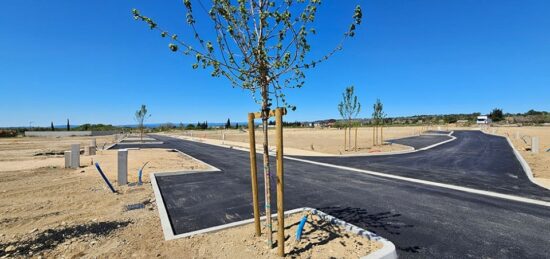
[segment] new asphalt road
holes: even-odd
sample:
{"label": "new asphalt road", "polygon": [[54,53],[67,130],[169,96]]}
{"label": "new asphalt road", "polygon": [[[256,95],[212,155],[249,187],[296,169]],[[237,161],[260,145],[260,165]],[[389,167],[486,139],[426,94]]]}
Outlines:
{"label": "new asphalt road", "polygon": [[[368,175],[358,172],[285,159],[285,210],[303,207],[314,207],[383,236],[396,244],[399,256],[403,258],[462,258],[466,257],[519,258],[550,258],[550,208],[542,206],[496,198],[438,187]],[[550,192],[529,183],[514,157],[510,157],[505,139],[486,135],[478,132],[455,132],[457,139],[429,150],[396,156],[341,158],[302,158],[374,170],[394,174],[417,178],[482,188],[549,201]],[[150,146],[177,149],[218,168],[222,171],[156,177],[175,233],[179,234],[200,229],[251,218],[252,208],[248,152],[241,151],[194,142],[160,136],[154,137],[164,141],[164,145]],[[258,183],[263,186],[261,176]],[[474,182],[475,177],[480,184]]]}

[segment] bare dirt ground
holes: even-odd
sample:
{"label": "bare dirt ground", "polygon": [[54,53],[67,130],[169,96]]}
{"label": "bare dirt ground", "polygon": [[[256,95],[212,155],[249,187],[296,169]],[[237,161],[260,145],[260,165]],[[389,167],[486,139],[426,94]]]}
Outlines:
{"label": "bare dirt ground", "polygon": [[[60,166],[64,165],[63,152],[70,149],[71,144],[80,144],[82,148],[90,145],[91,139],[96,139],[96,143],[99,148],[110,145],[115,142],[115,135],[110,136],[82,137],[65,137],[61,138],[51,137],[28,137],[6,138],[0,139],[0,171],[20,170],[51,166]],[[32,163],[27,162],[32,160]]]}
{"label": "bare dirt ground", "polygon": [[[550,147],[550,127],[546,126],[541,126],[537,127],[533,126],[531,127],[493,127],[487,130],[489,132],[493,132],[496,134],[509,137],[513,144],[527,162],[531,168],[534,176],[538,183],[550,189],[550,152],[546,152]],[[531,137],[538,136],[539,138],[539,153],[533,153],[530,151],[531,147]]]}
{"label": "bare dirt ground", "polygon": [[[285,128],[283,132],[284,145],[286,154],[299,155],[332,154],[350,154],[373,153],[408,150],[411,147],[395,144],[389,144],[373,146],[373,135],[372,128],[366,127],[362,127],[357,129],[357,151],[354,150],[355,144],[355,131],[352,130],[351,150],[344,150],[344,129],[328,128],[321,129],[315,128]],[[210,130],[202,131],[200,130],[184,131],[173,130],[166,133],[170,135],[185,136],[208,140],[215,140],[221,143],[223,139],[225,143],[248,148],[249,137],[247,132],[241,130],[231,129],[226,130]],[[411,127],[384,127],[383,132],[384,140],[418,135],[422,132],[429,129],[438,129],[435,127],[409,126]],[[270,148],[274,148],[275,134],[274,129],[269,129],[269,136]],[[256,129],[256,143],[261,145],[263,137],[263,133],[260,129]]]}
{"label": "bare dirt ground", "polygon": [[[4,168],[0,173],[0,257],[43,258],[125,258],[129,257],[144,258],[158,257],[163,258],[277,258],[275,251],[265,248],[265,237],[256,238],[251,225],[193,237],[169,241],[164,240],[154,196],[147,178],[144,185],[116,186],[117,194],[111,193],[93,166],[88,164],[87,160],[99,162],[111,181],[115,180],[115,151],[99,151],[96,156],[81,156],[81,169],[61,169],[62,159],[55,155],[33,156],[45,150],[66,150],[71,143],[80,141],[83,146],[90,142],[88,138],[70,138],[65,139],[40,139],[37,145],[31,144],[34,139],[0,139],[0,168]],[[287,252],[294,258],[317,258],[321,257],[348,258],[366,254],[379,248],[380,244],[347,233],[322,222],[316,224],[306,224],[302,243],[287,242]],[[148,172],[198,169],[207,168],[206,165],[179,153],[161,149],[151,150],[129,150],[129,182],[136,182],[134,171],[150,160],[150,167],[145,167]],[[285,221],[288,230],[287,234],[292,241],[299,217],[295,216]],[[28,166],[9,168],[14,161]],[[61,159],[61,164],[57,166],[56,161]],[[38,167],[47,164],[47,167]]]}

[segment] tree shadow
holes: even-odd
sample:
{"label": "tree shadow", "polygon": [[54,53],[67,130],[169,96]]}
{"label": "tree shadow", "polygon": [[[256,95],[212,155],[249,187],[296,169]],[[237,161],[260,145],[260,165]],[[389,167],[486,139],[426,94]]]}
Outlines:
{"label": "tree shadow", "polygon": [[[350,207],[341,207],[334,206],[330,207],[317,208],[324,212],[337,218],[377,234],[382,235],[379,233],[394,235],[400,235],[403,229],[415,227],[400,220],[401,214],[389,212],[369,213],[367,209]],[[401,247],[396,244],[397,249],[410,253],[419,253],[422,247],[418,246]]]}
{"label": "tree shadow", "polygon": [[[31,252],[35,254],[46,250],[53,249],[67,240],[89,234],[96,236],[105,236],[119,228],[125,227],[130,224],[130,221],[112,221],[110,222],[98,222],[85,225],[77,225],[56,229],[48,229],[38,234],[34,237],[8,243],[0,243],[0,257],[8,254],[8,257],[17,256],[27,256]],[[12,252],[6,252],[5,249],[10,246],[16,247]]]}
{"label": "tree shadow", "polygon": [[[292,257],[294,256],[298,256],[302,253],[311,249],[317,246],[326,244],[332,240],[336,238],[343,236],[337,233],[341,231],[328,221],[324,221],[320,224],[316,223],[317,224],[312,224],[308,220],[306,223],[311,227],[308,231],[304,231],[302,235],[305,237],[314,232],[319,231],[323,231],[329,234],[327,237],[321,238],[317,238],[317,240],[311,240],[307,241],[307,245],[301,248],[295,248],[285,254]],[[343,234],[346,235],[348,234]]]}

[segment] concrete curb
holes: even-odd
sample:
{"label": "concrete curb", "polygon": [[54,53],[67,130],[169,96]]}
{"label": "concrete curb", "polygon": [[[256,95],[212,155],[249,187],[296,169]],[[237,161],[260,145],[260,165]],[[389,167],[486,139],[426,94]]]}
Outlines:
{"label": "concrete curb", "polygon": [[380,177],[388,179],[392,179],[415,183],[458,191],[486,196],[496,198],[504,199],[519,202],[530,204],[540,205],[541,206],[550,207],[550,202],[546,201],[522,197],[508,194],[504,194],[490,191],[481,190],[449,184],[442,183],[425,180],[378,172],[374,171],[366,170],[343,166],[320,162],[313,161],[305,159],[296,158],[284,156],[285,160],[286,159],[297,161],[328,167],[371,175]]}
{"label": "concrete curb", "polygon": [[[312,214],[320,216],[324,220],[328,221],[332,224],[344,227],[346,231],[362,236],[367,239],[376,241],[382,243],[383,247],[368,255],[360,257],[363,259],[372,259],[376,258],[383,259],[397,259],[396,247],[392,242],[380,236],[339,219],[316,209],[305,207],[295,209],[286,211],[283,214],[288,216],[297,213],[301,213],[309,210]],[[160,173],[151,173],[150,177],[155,196],[165,240],[172,240],[180,238],[189,237],[202,234],[211,233],[252,223],[255,222],[253,218],[216,226],[176,235],[175,236],[167,212],[156,178],[156,176]],[[278,213],[274,213],[271,218],[276,218]],[[260,220],[265,220],[267,216],[261,216]]]}
{"label": "concrete curb", "polygon": [[[454,132],[453,130],[448,134],[435,134],[438,135],[445,135],[451,137],[451,139],[447,140],[419,149],[415,149],[409,146],[410,149],[406,150],[395,151],[375,153],[358,154],[336,155],[329,154],[315,155],[299,155],[302,157],[306,157],[310,156],[313,157],[317,156],[328,157],[365,157],[374,156],[395,155],[412,153],[427,150],[446,143],[456,140],[456,137],[452,136]],[[204,141],[200,138],[190,137],[188,136],[172,135],[167,134],[163,136],[182,139],[201,143],[220,147],[229,148],[237,150],[249,152],[249,149],[244,147],[232,146],[225,144],[208,143]],[[276,153],[270,151],[270,155],[274,155]],[[258,155],[262,151],[257,151]]]}
{"label": "concrete curb", "polygon": [[360,257],[362,259],[376,259],[374,258],[383,259],[397,259],[396,246],[390,241],[380,236],[339,219],[316,209],[305,207],[303,211],[311,211],[312,214],[317,215],[321,217],[326,221],[328,221],[332,224],[337,225],[344,227],[346,231],[362,236],[370,240],[374,240],[378,242],[382,243],[383,247],[368,255]]}
{"label": "concrete curb", "polygon": [[533,173],[529,165],[516,148],[513,144],[509,137],[496,134],[497,133],[491,133],[480,130],[483,133],[489,135],[506,138],[507,141],[509,145],[513,150],[514,153],[516,157],[520,163],[528,178],[532,183],[547,190],[550,190],[550,188],[548,188],[542,185],[537,182],[533,175]]}
{"label": "concrete curb", "polygon": [[125,136],[123,137],[119,140],[117,141],[113,144],[104,149],[104,150],[108,150],[110,149],[121,142],[123,140],[129,136]]}
{"label": "concrete curb", "polygon": [[163,144],[163,142],[147,142],[143,143],[137,142],[129,142],[123,143],[122,141],[116,144],[119,145],[129,145],[127,146],[136,145],[156,145]]}

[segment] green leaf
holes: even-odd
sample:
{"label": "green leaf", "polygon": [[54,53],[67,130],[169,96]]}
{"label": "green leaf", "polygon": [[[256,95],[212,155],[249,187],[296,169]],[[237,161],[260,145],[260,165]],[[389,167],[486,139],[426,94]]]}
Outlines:
{"label": "green leaf", "polygon": [[178,50],[178,46],[174,44],[170,43],[169,46],[170,50],[174,52],[176,52]]}

